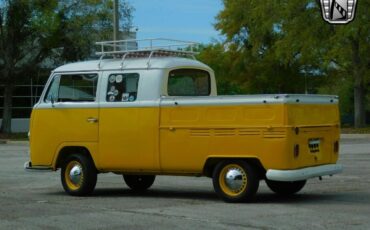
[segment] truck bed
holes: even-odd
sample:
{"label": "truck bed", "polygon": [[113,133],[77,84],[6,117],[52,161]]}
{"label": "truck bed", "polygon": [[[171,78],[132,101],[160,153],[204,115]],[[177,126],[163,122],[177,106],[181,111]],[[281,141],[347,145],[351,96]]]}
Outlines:
{"label": "truck bed", "polygon": [[[339,126],[338,97],[334,96],[300,95],[277,95],[226,96],[206,97],[173,97],[161,99],[160,118],[160,129],[162,166],[167,170],[174,170],[179,167],[191,171],[200,170],[203,166],[195,162],[205,162],[206,158],[210,156],[221,157],[225,156],[242,157],[250,157],[260,159],[265,169],[291,169],[331,163],[336,161],[337,155],[333,153],[334,145],[339,139]],[[320,142],[317,150],[310,149],[311,142]],[[294,157],[295,145],[299,145],[300,157]],[[189,158],[189,152],[194,159]]]}

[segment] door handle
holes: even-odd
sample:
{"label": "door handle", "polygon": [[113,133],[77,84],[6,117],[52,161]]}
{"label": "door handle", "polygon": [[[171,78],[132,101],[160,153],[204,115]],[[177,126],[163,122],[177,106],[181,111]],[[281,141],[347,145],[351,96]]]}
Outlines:
{"label": "door handle", "polygon": [[93,117],[89,117],[88,119],[87,117],[87,122],[92,123],[97,123],[98,121],[98,119]]}

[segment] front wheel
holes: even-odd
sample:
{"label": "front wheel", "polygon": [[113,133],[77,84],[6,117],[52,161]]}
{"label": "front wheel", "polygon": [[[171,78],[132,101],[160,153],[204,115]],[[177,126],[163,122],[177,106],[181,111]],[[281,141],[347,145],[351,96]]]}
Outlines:
{"label": "front wheel", "polygon": [[83,155],[75,155],[68,156],[62,165],[61,170],[61,180],[64,190],[69,194],[75,196],[80,196],[87,195],[93,192],[97,181],[97,172],[95,168],[94,164],[90,158]]}
{"label": "front wheel", "polygon": [[307,180],[289,182],[279,181],[274,181],[266,179],[266,183],[269,188],[274,192],[280,195],[287,196],[294,194],[298,192],[305,186]]}
{"label": "front wheel", "polygon": [[221,162],[217,164],[213,173],[213,184],[215,192],[224,200],[227,202],[235,202],[250,201],[253,197],[257,191],[259,186],[259,179],[256,171],[253,166],[244,161],[240,160],[227,160]]}
{"label": "front wheel", "polygon": [[150,187],[151,187],[154,182],[155,178],[155,176],[153,175],[123,175],[124,180],[127,185],[133,190],[138,192],[142,192],[146,190]]}

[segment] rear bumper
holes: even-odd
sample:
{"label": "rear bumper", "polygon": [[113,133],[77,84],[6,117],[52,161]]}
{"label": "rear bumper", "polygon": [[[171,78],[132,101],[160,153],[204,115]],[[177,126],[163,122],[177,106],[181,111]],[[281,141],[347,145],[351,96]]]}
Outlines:
{"label": "rear bumper", "polygon": [[24,167],[25,171],[30,172],[42,172],[53,171],[53,168],[48,166],[32,166],[32,163],[29,161],[28,161],[24,163]]}
{"label": "rear bumper", "polygon": [[304,180],[316,177],[324,176],[329,175],[333,175],[342,172],[343,168],[343,166],[339,164],[328,164],[326,165],[316,166],[293,170],[277,170],[273,169],[267,170],[266,177],[267,179],[277,181],[297,181]]}

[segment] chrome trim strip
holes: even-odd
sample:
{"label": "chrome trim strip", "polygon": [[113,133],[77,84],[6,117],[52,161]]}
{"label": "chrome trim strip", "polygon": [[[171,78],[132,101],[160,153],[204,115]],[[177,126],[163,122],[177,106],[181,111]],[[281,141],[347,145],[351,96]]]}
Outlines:
{"label": "chrome trim strip", "polygon": [[216,106],[231,105],[254,104],[338,104],[338,97],[329,95],[293,95],[286,94],[282,95],[255,95],[221,96],[217,96],[179,97],[169,97],[171,96],[161,98],[161,105],[166,107],[171,106],[195,106],[212,105]]}
{"label": "chrome trim strip", "polygon": [[[184,97],[162,96],[161,98],[141,100],[139,97],[136,101],[130,102],[106,102],[103,96],[99,98],[101,89],[103,88],[98,86],[99,89],[97,93],[98,100],[94,102],[58,102],[54,103],[54,108],[108,108],[131,107],[159,107],[200,106],[228,106],[258,104],[302,104],[316,104],[314,105],[338,104],[338,96],[322,95],[254,95],[232,96],[212,96]],[[38,104],[34,107],[35,109],[52,108],[51,103],[45,103],[43,102]],[[138,89],[142,91],[144,89]]]}
{"label": "chrome trim strip", "polygon": [[33,108],[36,109],[68,109],[72,108],[81,109],[94,108],[98,109],[99,108],[99,104],[96,102],[55,102],[53,107],[51,103],[41,103],[36,107]]}
{"label": "chrome trim strip", "polygon": [[343,166],[339,164],[328,164],[326,165],[316,166],[293,170],[281,170],[271,169],[267,170],[266,177],[267,179],[277,181],[297,181],[304,180],[316,177],[324,176],[328,175],[332,175],[343,172]]}

